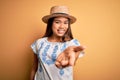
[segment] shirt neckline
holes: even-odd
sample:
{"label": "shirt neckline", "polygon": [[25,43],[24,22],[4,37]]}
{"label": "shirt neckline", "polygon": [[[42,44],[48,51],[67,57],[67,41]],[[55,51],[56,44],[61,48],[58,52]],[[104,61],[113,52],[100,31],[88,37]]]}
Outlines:
{"label": "shirt neckline", "polygon": [[49,43],[53,44],[64,43],[62,42],[54,42],[48,41],[48,37],[45,37],[46,42]]}

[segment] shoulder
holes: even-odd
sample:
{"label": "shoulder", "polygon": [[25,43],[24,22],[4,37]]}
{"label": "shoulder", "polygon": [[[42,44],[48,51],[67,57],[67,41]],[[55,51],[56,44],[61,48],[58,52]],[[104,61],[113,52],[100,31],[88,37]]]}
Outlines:
{"label": "shoulder", "polygon": [[71,45],[74,45],[79,46],[80,44],[79,40],[77,39],[73,39],[69,41],[70,46]]}
{"label": "shoulder", "polygon": [[77,39],[73,39],[69,41],[73,42],[79,42],[79,40]]}
{"label": "shoulder", "polygon": [[37,50],[42,46],[44,46],[42,45],[46,43],[46,37],[42,38],[40,38],[34,41],[31,45],[31,47],[36,54],[36,50]]}
{"label": "shoulder", "polygon": [[46,43],[46,37],[41,38],[37,39],[32,43],[32,46],[40,46],[42,44]]}
{"label": "shoulder", "polygon": [[45,42],[47,38],[48,37],[42,37],[44,38],[40,38],[35,41],[37,43]]}

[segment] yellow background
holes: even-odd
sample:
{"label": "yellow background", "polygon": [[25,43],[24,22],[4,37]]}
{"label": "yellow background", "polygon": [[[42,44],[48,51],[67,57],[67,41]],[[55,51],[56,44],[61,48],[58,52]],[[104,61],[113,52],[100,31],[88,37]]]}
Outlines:
{"label": "yellow background", "polygon": [[31,43],[35,40],[41,37],[44,33],[46,28],[46,24],[44,24],[41,20],[41,18],[45,15],[49,14],[50,7],[56,5],[65,5],[69,7],[70,9],[70,13],[76,17],[77,17],[77,22],[72,25],[72,30],[75,38],[77,38],[81,43],[82,44],[87,46],[86,53],[84,57],[79,59],[74,69],[74,80],[120,80],[120,26],[120,1],[118,0],[0,0],[0,80],[29,80],[29,75],[32,64],[33,58],[33,54],[31,49],[30,48]]}

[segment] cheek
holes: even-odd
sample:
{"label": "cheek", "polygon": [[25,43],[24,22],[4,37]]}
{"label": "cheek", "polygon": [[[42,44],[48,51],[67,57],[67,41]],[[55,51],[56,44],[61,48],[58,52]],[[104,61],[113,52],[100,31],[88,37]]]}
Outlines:
{"label": "cheek", "polygon": [[53,23],[52,28],[53,30],[57,30],[58,29],[60,25],[58,24]]}
{"label": "cheek", "polygon": [[68,28],[68,25],[65,27],[67,31]]}
{"label": "cheek", "polygon": [[57,27],[56,26],[52,26],[52,31],[55,32],[57,31]]}

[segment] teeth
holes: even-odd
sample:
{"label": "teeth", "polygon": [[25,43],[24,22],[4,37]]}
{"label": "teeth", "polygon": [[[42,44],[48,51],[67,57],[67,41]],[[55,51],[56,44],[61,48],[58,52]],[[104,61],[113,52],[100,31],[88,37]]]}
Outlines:
{"label": "teeth", "polygon": [[63,30],[58,30],[59,33],[63,33],[65,31]]}
{"label": "teeth", "polygon": [[57,30],[60,31],[65,31],[63,30]]}

